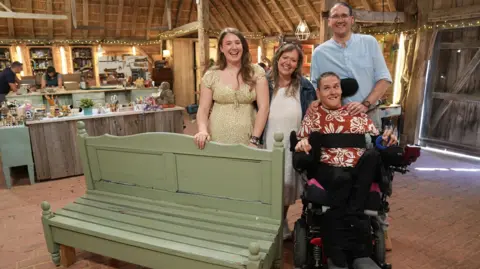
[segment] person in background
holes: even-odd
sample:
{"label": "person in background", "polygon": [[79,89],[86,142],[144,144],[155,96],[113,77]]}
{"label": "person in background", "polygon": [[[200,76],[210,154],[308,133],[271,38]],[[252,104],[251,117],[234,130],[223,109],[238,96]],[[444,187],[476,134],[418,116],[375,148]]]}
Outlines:
{"label": "person in background", "polygon": [[19,88],[20,81],[17,76],[16,74],[19,74],[23,69],[23,64],[17,61],[16,61],[12,63],[10,67],[5,68],[0,74],[0,103],[5,101],[6,99],[6,95],[11,91],[16,92]]}
{"label": "person in background", "polygon": [[[303,64],[304,55],[301,49],[297,45],[289,43],[284,43],[277,51],[273,59],[272,71],[269,79],[270,111],[263,140],[267,149],[273,149],[274,141],[274,133],[283,133],[285,138],[289,137],[291,131],[295,131],[299,129],[303,118],[310,103],[316,99],[315,89],[311,82],[302,76],[301,71]],[[290,145],[289,139],[284,139],[285,153],[284,194],[284,227],[283,236],[285,240],[291,236],[286,219],[286,214],[289,206],[295,203],[295,200],[299,198],[302,191],[302,182],[292,166],[292,153],[289,149]]]}
{"label": "person in background", "polygon": [[262,67],[266,73],[268,70],[268,68],[265,63],[261,62],[257,64]]}
{"label": "person in background", "polygon": [[[332,7],[329,14],[328,23],[333,33],[333,37],[316,48],[312,54],[311,74],[312,84],[317,85],[317,79],[322,73],[329,72],[334,72],[342,78],[355,78],[358,82],[359,88],[356,94],[343,100],[343,104],[347,104],[347,109],[351,114],[367,113],[374,123],[377,129],[381,129],[381,120],[377,106],[379,100],[385,93],[387,89],[392,83],[391,75],[387,67],[383,54],[377,41],[372,35],[357,34],[352,32],[352,26],[354,22],[353,10],[347,3],[339,2]],[[318,102],[312,106],[318,107]]]}
{"label": "person in background", "polygon": [[[226,28],[220,33],[217,52],[217,63],[204,74],[202,81],[197,119],[198,132],[194,137],[194,141],[198,148],[203,149],[208,141],[213,141],[231,144],[244,144],[253,147],[258,147],[267,119],[269,111],[268,86],[264,70],[258,65],[252,64],[247,41],[242,33],[234,28]],[[209,117],[211,107],[211,113]]]}
{"label": "person in background", "polygon": [[56,71],[54,67],[50,66],[47,69],[46,73],[42,76],[41,87],[42,89],[46,87],[63,87],[63,79],[61,74],[57,72]]}

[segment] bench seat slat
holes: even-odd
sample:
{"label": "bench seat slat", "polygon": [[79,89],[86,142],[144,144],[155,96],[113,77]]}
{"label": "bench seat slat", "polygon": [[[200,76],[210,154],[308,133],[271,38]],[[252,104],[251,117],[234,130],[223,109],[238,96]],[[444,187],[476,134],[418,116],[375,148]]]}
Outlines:
{"label": "bench seat slat", "polygon": [[[152,221],[156,221],[160,223],[169,224],[175,227],[179,225],[183,226],[187,229],[200,230],[208,232],[212,232],[215,234],[220,233],[233,236],[239,236],[252,239],[250,240],[265,240],[269,241],[275,239],[275,234],[261,231],[251,230],[219,224],[214,221],[206,219],[202,220],[194,220],[178,217],[166,215],[159,213],[137,209],[120,205],[115,205],[88,200],[79,199],[72,204],[67,205],[65,209],[82,212],[81,210],[89,210],[93,208],[101,210],[104,210],[105,214],[109,212],[116,212],[125,215],[135,216]],[[76,205],[86,207],[79,210],[74,209]]]}
{"label": "bench seat slat", "polygon": [[251,214],[245,214],[225,211],[221,210],[202,207],[186,205],[160,200],[154,200],[138,197],[134,197],[126,195],[96,190],[87,190],[87,194],[83,196],[88,199],[92,199],[95,200],[98,196],[103,197],[108,197],[120,199],[126,201],[139,202],[143,204],[147,204],[161,207],[165,207],[172,208],[185,211],[193,211],[198,212],[231,218],[240,219],[248,221],[253,221],[265,223],[279,226],[279,221],[274,219],[263,216],[258,216]]}
{"label": "bench seat slat", "polygon": [[125,203],[125,201],[117,198],[108,198],[100,196],[85,196],[76,201],[83,200],[92,200],[115,205],[127,206],[136,209],[140,209],[144,211],[150,211],[161,214],[195,220],[208,220],[215,221],[215,223],[247,229],[275,233],[277,234],[279,225],[269,224],[257,221],[248,221],[240,219],[236,219],[229,217],[225,217],[192,211],[187,211],[176,209],[143,204],[144,203],[131,202]]}
{"label": "bench seat slat", "polygon": [[57,216],[49,220],[53,230],[53,236],[55,239],[55,227],[72,231],[78,233],[85,234],[121,243],[160,252],[171,255],[204,261],[225,266],[241,269],[245,268],[245,265],[249,259],[242,256],[213,250],[175,242],[130,232],[78,220],[59,216]]}
{"label": "bench seat slat", "polygon": [[238,233],[238,235],[234,235],[223,233],[219,231],[204,230],[199,228],[184,226],[180,223],[169,223],[146,217],[133,215],[128,212],[121,213],[116,210],[105,210],[88,206],[75,204],[72,204],[67,206],[57,214],[64,216],[70,216],[70,212],[80,213],[89,216],[85,219],[87,220],[91,217],[98,217],[103,219],[106,221],[116,221],[134,225],[151,230],[155,230],[161,232],[171,233],[175,235],[191,237],[196,239],[205,240],[222,244],[227,244],[239,247],[247,247],[252,242],[258,242],[261,248],[266,251],[269,249],[274,238],[265,240],[261,238],[252,238],[246,233]]}
{"label": "bench seat slat", "polygon": [[[191,236],[180,235],[151,228],[147,226],[155,226],[152,224],[146,225],[144,220],[142,224],[142,218],[132,218],[127,222],[125,217],[120,218],[116,221],[109,218],[104,218],[87,214],[62,209],[54,213],[58,216],[74,219],[121,230],[136,233],[143,235],[171,241],[209,249],[217,251],[221,251],[246,257],[250,254],[245,246],[234,246],[234,244],[224,244],[212,241],[207,239],[207,240],[198,239]],[[136,225],[134,221],[138,221]]]}

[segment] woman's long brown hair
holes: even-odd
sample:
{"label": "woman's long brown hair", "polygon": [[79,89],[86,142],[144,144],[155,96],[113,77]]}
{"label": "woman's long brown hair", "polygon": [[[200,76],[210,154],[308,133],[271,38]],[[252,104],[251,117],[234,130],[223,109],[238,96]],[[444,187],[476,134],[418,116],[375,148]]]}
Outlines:
{"label": "woman's long brown hair", "polygon": [[301,69],[303,65],[304,56],[303,52],[298,45],[290,43],[285,43],[278,49],[274,56],[273,61],[272,68],[273,68],[272,72],[272,76],[274,88],[273,93],[275,95],[279,88],[278,84],[279,80],[279,75],[278,64],[279,60],[284,53],[289,52],[295,50],[298,52],[298,59],[297,66],[294,71],[291,75],[291,82],[285,92],[286,96],[295,96],[300,87],[301,81],[302,73]]}
{"label": "woman's long brown hair", "polygon": [[251,62],[252,62],[247,41],[243,34],[237,29],[233,28],[225,28],[220,34],[218,39],[217,52],[217,59],[215,69],[224,70],[227,66],[227,62],[225,56],[220,49],[222,45],[225,36],[230,33],[236,35],[240,39],[242,46],[241,67],[237,76],[237,82],[240,87],[240,83],[238,77],[240,74],[244,83],[250,86],[250,91],[254,89],[256,82],[254,78],[254,71]]}

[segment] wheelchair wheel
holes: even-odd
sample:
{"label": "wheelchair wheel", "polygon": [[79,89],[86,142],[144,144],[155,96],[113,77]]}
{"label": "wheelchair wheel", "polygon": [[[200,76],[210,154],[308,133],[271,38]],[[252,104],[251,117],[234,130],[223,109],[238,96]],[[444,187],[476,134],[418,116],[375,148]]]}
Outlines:
{"label": "wheelchair wheel", "polygon": [[379,266],[381,266],[385,265],[386,248],[385,247],[385,235],[383,230],[381,227],[375,231],[374,232],[374,243],[375,241],[374,250],[374,259]]}
{"label": "wheelchair wheel", "polygon": [[306,224],[304,219],[300,218],[295,222],[294,229],[293,237],[294,245],[294,269],[303,269],[308,268],[308,248],[307,229]]}
{"label": "wheelchair wheel", "polygon": [[381,269],[392,269],[392,265],[386,263],[386,257],[385,238],[385,234],[383,228],[379,222],[375,220],[372,221],[372,226],[374,243],[374,247],[373,251],[372,258],[377,264]]}

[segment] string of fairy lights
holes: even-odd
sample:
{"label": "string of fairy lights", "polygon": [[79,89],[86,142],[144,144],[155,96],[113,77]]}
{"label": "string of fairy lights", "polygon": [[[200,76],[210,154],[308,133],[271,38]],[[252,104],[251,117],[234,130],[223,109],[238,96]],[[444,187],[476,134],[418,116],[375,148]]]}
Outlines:
{"label": "string of fairy lights", "polygon": [[[158,39],[152,40],[140,40],[98,39],[91,40],[81,39],[50,40],[36,39],[0,39],[0,45],[85,45],[121,45],[144,46],[161,44],[164,40],[173,39],[173,38],[183,36],[194,33],[199,30],[198,24],[191,27],[167,31],[158,35]],[[424,30],[431,30],[435,28],[440,29],[449,29],[473,27],[480,26],[480,20],[464,20],[462,21],[445,21],[442,23],[437,23],[425,24],[419,27],[408,29],[400,27],[396,28],[392,26],[391,29],[385,28],[387,29],[380,30],[377,28],[372,29],[366,28],[357,30],[360,33],[375,35],[385,35],[398,34],[402,32],[406,34],[414,34]],[[263,41],[263,43],[275,43],[279,41],[279,37],[270,37],[266,36],[261,33],[245,33],[245,37],[248,39],[259,39]],[[207,34],[211,36],[217,36],[220,34],[220,30],[206,30]],[[315,39],[319,37],[319,32],[312,32],[309,39]]]}

